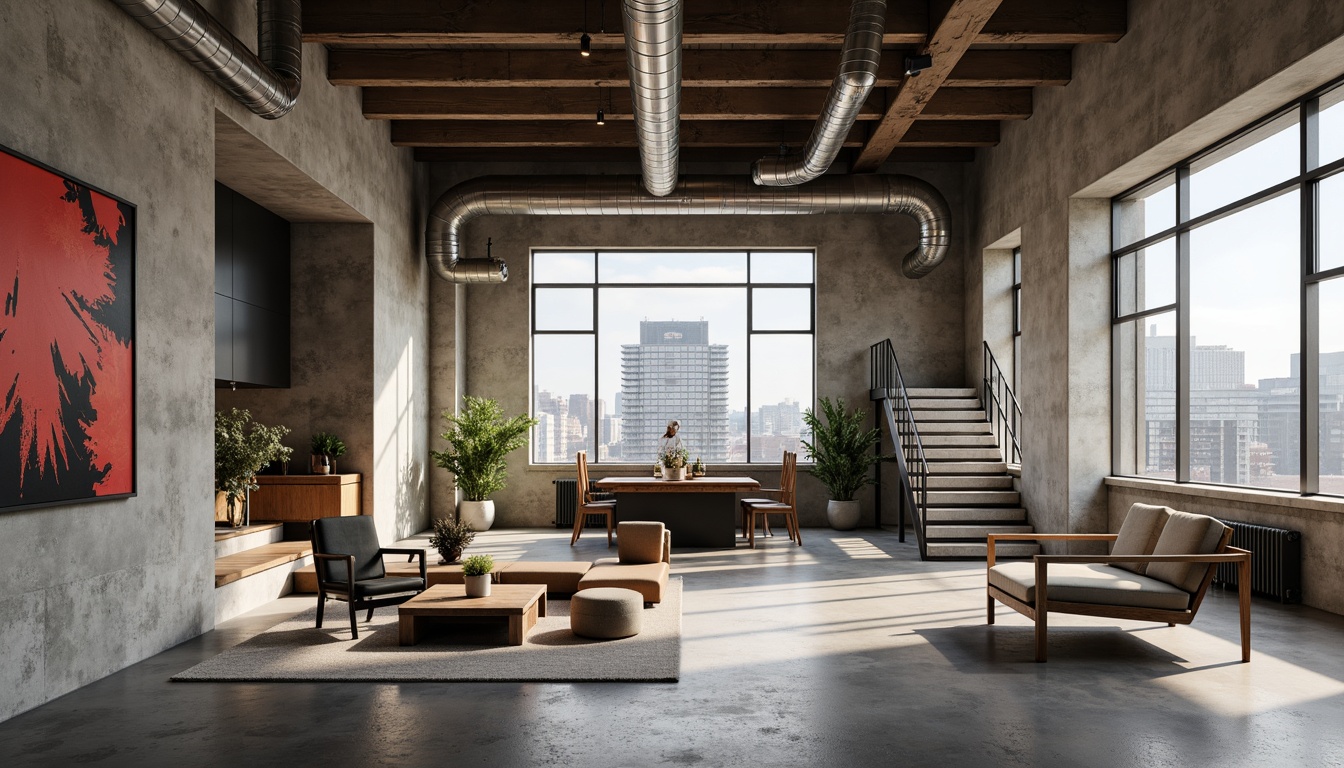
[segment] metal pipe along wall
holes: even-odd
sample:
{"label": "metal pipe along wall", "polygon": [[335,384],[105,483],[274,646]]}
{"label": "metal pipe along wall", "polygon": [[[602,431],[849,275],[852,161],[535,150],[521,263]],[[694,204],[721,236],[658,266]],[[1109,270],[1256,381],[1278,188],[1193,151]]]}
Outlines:
{"label": "metal pipe along wall", "polygon": [[469,180],[447,190],[432,207],[426,229],[426,256],[432,270],[451,282],[502,282],[507,279],[507,266],[491,259],[463,259],[460,233],[467,223],[483,215],[791,215],[898,213],[913,217],[920,226],[919,245],[903,257],[901,270],[908,278],[921,278],[939,265],[948,252],[950,215],[946,200],[932,185],[914,177],[899,175],[826,176],[801,187],[775,188],[754,186],[746,177],[708,176],[682,178],[667,197],[656,197],[645,191],[638,176],[488,176]]}
{"label": "metal pipe along wall", "polygon": [[138,22],[226,90],[238,101],[263,118],[276,119],[286,114],[295,106],[301,87],[301,0],[258,0],[258,54],[254,53],[194,0],[112,0]]}

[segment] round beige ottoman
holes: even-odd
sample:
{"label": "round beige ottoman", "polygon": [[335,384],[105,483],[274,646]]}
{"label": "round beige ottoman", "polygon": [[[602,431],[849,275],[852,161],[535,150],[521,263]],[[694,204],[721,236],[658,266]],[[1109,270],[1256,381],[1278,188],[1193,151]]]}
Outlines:
{"label": "round beige ottoman", "polygon": [[572,633],[579,636],[596,639],[618,639],[636,635],[642,630],[643,598],[640,593],[628,588],[589,588],[575,593],[571,601],[570,616]]}

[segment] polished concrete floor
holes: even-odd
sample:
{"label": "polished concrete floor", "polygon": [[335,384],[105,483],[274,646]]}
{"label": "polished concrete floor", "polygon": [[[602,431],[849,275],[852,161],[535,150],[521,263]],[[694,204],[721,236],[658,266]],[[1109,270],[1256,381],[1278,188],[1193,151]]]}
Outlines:
{"label": "polished concrete floor", "polygon": [[[677,552],[673,571],[685,579],[683,674],[680,683],[502,684],[498,683],[302,684],[169,683],[168,677],[312,605],[312,598],[285,598],[200,637],[0,725],[0,766],[226,766],[653,766],[1018,766],[1344,766],[1344,617],[1257,599],[1253,611],[1253,663],[1238,664],[1235,594],[1212,591],[1194,625],[1177,628],[1066,616],[1054,617],[1049,664],[1031,662],[1031,631],[1025,619],[1000,606],[997,626],[984,625],[984,564],[919,562],[912,545],[880,531],[837,532],[806,529],[803,549],[777,537],[758,550]],[[503,530],[481,534],[472,550],[508,559],[589,559],[609,554],[603,536],[587,536],[571,551],[565,531]]]}

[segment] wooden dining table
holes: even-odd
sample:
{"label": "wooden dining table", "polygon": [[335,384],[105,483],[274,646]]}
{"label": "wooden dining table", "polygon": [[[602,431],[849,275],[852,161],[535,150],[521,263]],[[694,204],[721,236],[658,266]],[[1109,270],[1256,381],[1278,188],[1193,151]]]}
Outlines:
{"label": "wooden dining table", "polygon": [[732,548],[736,546],[738,514],[736,496],[759,491],[760,484],[751,477],[703,477],[678,481],[626,476],[602,478],[595,483],[598,488],[616,495],[616,520],[642,520],[663,522],[671,532],[673,547],[714,548]]}

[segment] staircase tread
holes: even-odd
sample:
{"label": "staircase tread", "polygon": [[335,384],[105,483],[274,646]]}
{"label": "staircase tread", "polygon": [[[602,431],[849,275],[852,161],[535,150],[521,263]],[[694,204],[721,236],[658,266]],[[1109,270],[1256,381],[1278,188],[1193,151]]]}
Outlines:
{"label": "staircase tread", "polygon": [[219,587],[276,567],[305,558],[312,554],[311,541],[283,541],[265,545],[215,559],[215,586]]}

